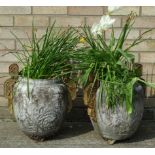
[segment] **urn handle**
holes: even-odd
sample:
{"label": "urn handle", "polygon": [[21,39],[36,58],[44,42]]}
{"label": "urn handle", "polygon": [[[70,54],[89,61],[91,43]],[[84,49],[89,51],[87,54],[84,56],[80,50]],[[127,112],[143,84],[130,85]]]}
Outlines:
{"label": "urn handle", "polygon": [[10,113],[13,113],[13,104],[12,106],[13,100],[13,89],[14,85],[16,82],[18,78],[19,68],[19,66],[18,65],[14,63],[15,64],[11,64],[9,67],[9,74],[11,77],[4,82],[4,95],[8,100],[8,108]]}

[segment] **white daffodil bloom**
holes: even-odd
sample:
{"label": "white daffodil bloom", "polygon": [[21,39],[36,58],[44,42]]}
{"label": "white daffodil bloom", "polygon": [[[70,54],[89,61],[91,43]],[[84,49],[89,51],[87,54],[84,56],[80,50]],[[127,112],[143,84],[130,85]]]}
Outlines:
{"label": "white daffodil bloom", "polygon": [[111,13],[121,8],[120,6],[108,6],[108,13]]}
{"label": "white daffodil bloom", "polygon": [[102,32],[105,31],[111,27],[115,21],[115,19],[111,19],[109,15],[104,15],[106,16],[102,16],[100,21],[97,25],[96,23],[94,24],[93,25],[91,29],[91,31],[94,35],[98,35],[96,34],[101,35],[102,35]]}
{"label": "white daffodil bloom", "polygon": [[106,30],[112,26],[115,21],[115,19],[111,19],[109,15],[106,15],[101,17],[100,24],[98,25],[100,25],[102,30]]}
{"label": "white daffodil bloom", "polygon": [[102,33],[101,27],[100,24],[95,24],[97,23],[93,24],[92,28],[91,29],[92,34],[95,36],[98,34],[99,35],[103,34]]}

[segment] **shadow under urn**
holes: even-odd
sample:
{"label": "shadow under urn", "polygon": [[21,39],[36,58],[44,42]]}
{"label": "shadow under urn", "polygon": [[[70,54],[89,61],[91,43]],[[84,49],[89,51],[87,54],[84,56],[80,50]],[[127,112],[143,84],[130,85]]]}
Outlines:
{"label": "shadow under urn", "polygon": [[35,79],[36,80],[24,78],[19,78],[18,82],[15,84],[14,89],[13,106],[16,120],[20,127],[23,132],[31,138],[33,139],[40,140],[48,139],[50,138],[60,130],[65,118],[65,116],[67,112],[67,108],[69,103],[68,92],[67,88],[63,82],[59,80]]}

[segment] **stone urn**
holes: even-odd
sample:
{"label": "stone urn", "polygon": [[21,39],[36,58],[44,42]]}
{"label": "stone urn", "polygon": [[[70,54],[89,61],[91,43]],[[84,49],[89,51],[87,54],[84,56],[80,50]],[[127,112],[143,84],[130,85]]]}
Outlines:
{"label": "stone urn", "polygon": [[90,117],[90,120],[93,127],[95,133],[100,134],[100,133],[97,121],[95,119],[94,121],[92,117]]}
{"label": "stone urn", "polygon": [[68,91],[66,86],[59,80],[33,79],[35,80],[31,79],[27,80],[26,78],[20,78],[17,82],[14,87],[13,106],[15,117],[19,126],[23,132],[31,138],[37,140],[42,140],[51,138],[54,135],[58,132],[62,125],[64,121],[66,113],[67,113],[68,99]]}
{"label": "stone urn", "polygon": [[143,115],[144,107],[144,94],[143,87],[140,85],[138,85],[134,87],[133,94],[134,94],[133,99],[133,112],[130,114],[128,114],[126,110],[126,105],[124,101],[123,105],[121,105],[118,103],[114,109],[108,108],[107,107],[105,104],[105,95],[103,92],[102,96],[102,100],[100,104],[99,103],[98,99],[99,95],[99,88],[97,92],[96,105],[96,113],[97,121],[99,129],[100,134],[105,140],[109,141],[109,144],[113,144],[115,141],[122,140],[126,139],[132,136],[137,130],[139,126]]}

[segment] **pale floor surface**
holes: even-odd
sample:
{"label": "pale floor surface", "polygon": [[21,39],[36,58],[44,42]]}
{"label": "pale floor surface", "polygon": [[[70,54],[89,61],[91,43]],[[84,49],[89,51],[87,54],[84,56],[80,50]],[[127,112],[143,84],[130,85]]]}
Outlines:
{"label": "pale floor surface", "polygon": [[142,148],[148,147],[153,148],[155,147],[155,121],[153,121],[143,120],[139,129],[134,136],[127,140],[119,142],[113,145],[108,145],[106,141],[102,139],[102,137],[93,131],[93,129],[92,125],[88,122],[70,122],[66,123],[60,133],[52,139],[47,141],[41,142],[37,142],[33,140],[32,140],[24,134],[23,133],[19,128],[17,123],[13,120],[13,118],[9,113],[6,107],[0,107],[0,148],[36,148],[34,147],[43,148],[41,147],[48,148],[62,148],[66,147],[71,148],[76,148],[80,147],[81,148],[109,148],[113,147],[120,148],[124,147],[127,148],[133,148],[137,147]]}
{"label": "pale floor surface", "polygon": [[64,127],[63,128],[59,134],[52,139],[47,141],[41,142],[37,142],[33,140],[32,140],[21,132],[16,122],[15,122],[11,119],[0,119],[0,148],[36,148],[34,147],[43,148],[41,147],[48,148],[63,148],[67,147],[72,148],[101,148],[114,147],[118,148],[123,147],[123,148],[138,147],[142,148],[149,147],[155,147],[155,121],[142,121],[140,128],[134,136],[128,140],[122,141],[117,143],[113,145],[108,145],[99,135],[94,132],[92,127],[90,123],[86,122],[77,122],[79,123],[73,122],[65,123]]}

